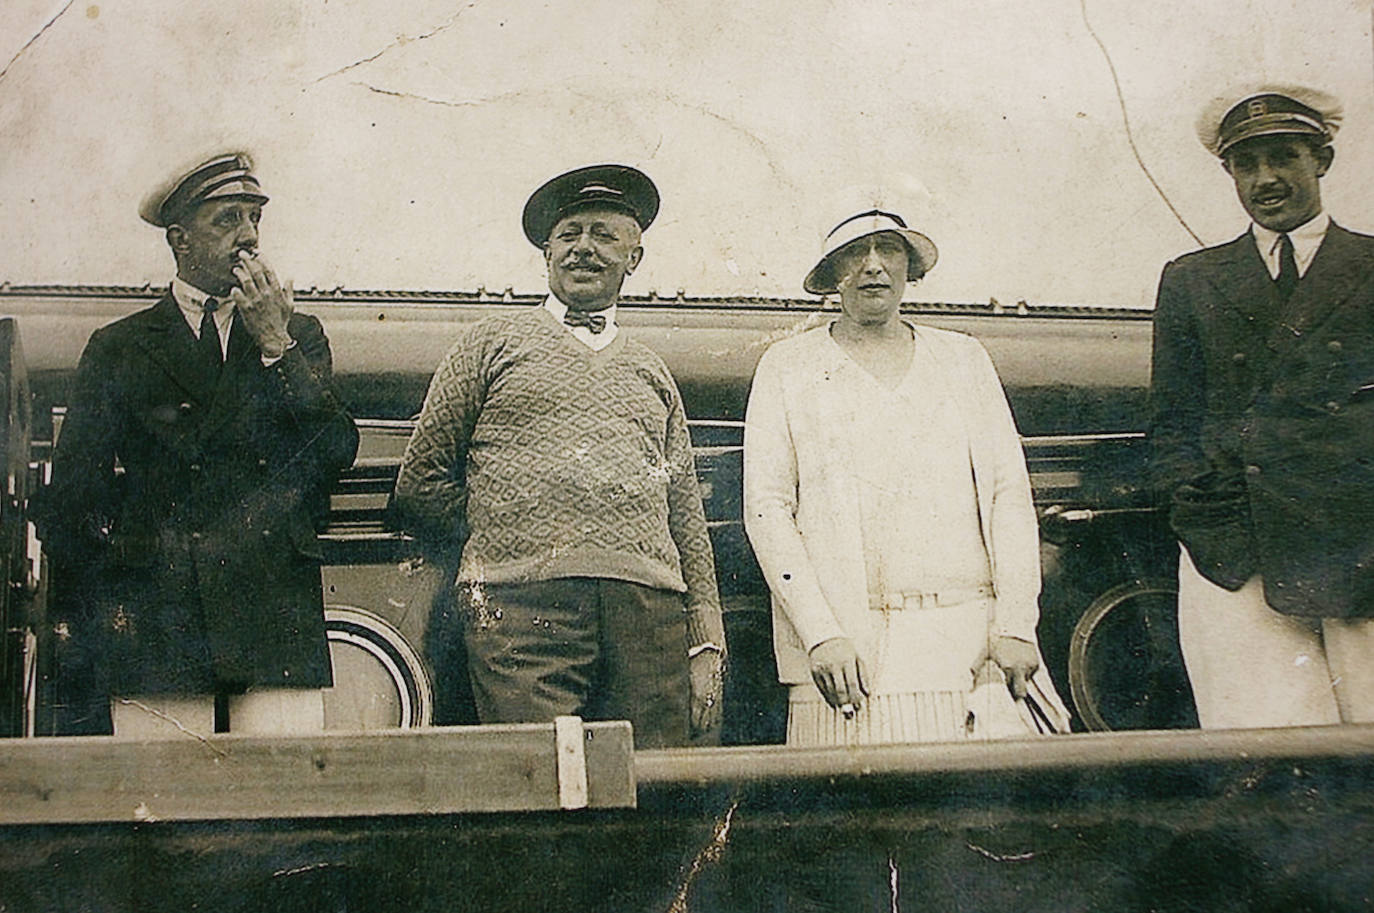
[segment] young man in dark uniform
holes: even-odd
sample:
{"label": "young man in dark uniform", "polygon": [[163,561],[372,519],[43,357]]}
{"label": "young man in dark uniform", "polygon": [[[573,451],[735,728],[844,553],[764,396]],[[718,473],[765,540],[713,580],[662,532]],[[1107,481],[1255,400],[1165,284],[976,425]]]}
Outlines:
{"label": "young man in dark uniform", "polygon": [[1253,221],[1249,231],[1230,243],[1188,254],[1164,267],[1155,315],[1151,432],[1157,478],[1182,545],[1179,606],[1180,639],[1202,726],[1210,729],[1374,721],[1374,280],[1374,238],[1340,228],[1323,211],[1319,182],[1335,159],[1331,141],[1340,121],[1340,106],[1327,94],[1306,88],[1262,86],[1218,100],[1198,120],[1199,135],[1233,180],[1240,202]]}

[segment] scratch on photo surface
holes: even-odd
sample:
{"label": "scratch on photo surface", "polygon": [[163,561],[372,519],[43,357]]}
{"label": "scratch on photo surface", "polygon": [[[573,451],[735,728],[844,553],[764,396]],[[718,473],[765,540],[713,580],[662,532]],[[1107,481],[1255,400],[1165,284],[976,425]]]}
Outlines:
{"label": "scratch on photo surface", "polygon": [[69,1],[56,13],[33,35],[23,45],[13,56],[3,69],[0,69],[0,80],[2,80],[13,66],[44,33],[73,6],[74,0]]}
{"label": "scratch on photo surface", "polygon": [[812,329],[833,318],[837,312],[825,310],[812,312],[792,325],[764,334],[748,343],[745,347],[745,352],[761,348],[765,349],[773,343],[802,333]]}
{"label": "scratch on photo surface", "polygon": [[1035,852],[1029,852],[1010,854],[999,854],[975,844],[969,843],[965,845],[971,850],[991,860],[998,862],[1018,862],[1029,861],[1035,857]]}
{"label": "scratch on photo surface", "polygon": [[441,33],[453,26],[462,14],[476,5],[479,0],[473,0],[458,10],[444,22],[424,33],[408,36],[399,36],[389,44],[370,55],[339,68],[316,79],[317,83],[341,74],[362,65],[375,61],[393,49],[403,46],[412,42],[425,40]]}
{"label": "scratch on photo surface", "polygon": [[228,757],[227,753],[211,742],[205,736],[186,727],[178,720],[168,714],[151,707],[135,699],[125,698],[117,698],[121,704],[135,707],[151,715],[169,723],[185,734],[201,742],[219,757]]}
{"label": "scratch on photo surface", "polygon": [[653,457],[645,456],[643,462],[647,478],[653,482],[669,482],[674,474],[672,464],[664,457]]}
{"label": "scratch on photo surface", "polygon": [[1102,53],[1109,71],[1121,113],[1127,143],[1141,171],[1174,217],[1199,246],[1203,246],[1203,242],[1185,220],[1148,168],[1136,144],[1126,105],[1125,99],[1115,65],[1105,43],[1093,27],[1088,17],[1087,0],[1080,0],[1080,12],[1085,28]]}
{"label": "scratch on photo surface", "polygon": [[669,913],[687,913],[688,909],[687,899],[696,878],[706,866],[719,860],[727,844],[734,814],[740,802],[736,798],[731,804],[724,816],[717,822],[711,839],[705,847],[696,855],[686,873],[672,904],[669,908]]}
{"label": "scratch on photo surface", "polygon": [[355,81],[351,84],[377,94],[447,107],[458,108],[477,107],[485,104],[496,99],[487,99],[468,101],[451,101],[403,91],[387,89],[360,81]]}
{"label": "scratch on photo surface", "polygon": [[704,104],[687,101],[670,92],[658,92],[654,94],[665,101],[680,108],[696,111],[714,119],[750,141],[759,151],[770,170],[780,183],[795,190],[803,189],[793,180],[786,175],[775,160],[768,145],[745,125],[735,119],[713,110]]}
{"label": "scratch on photo surface", "polygon": [[899,892],[899,875],[897,866],[893,857],[890,854],[888,860],[890,876],[890,901],[891,913],[900,913],[898,900]]}
{"label": "scratch on photo surface", "polygon": [[[531,92],[524,90],[515,90],[482,97],[457,100],[434,97],[412,92],[384,87],[360,80],[354,80],[349,84],[373,93],[399,99],[455,109],[476,108],[508,102],[527,104]],[[576,98],[590,103],[596,101],[585,93],[570,90],[561,93],[564,98]],[[507,286],[507,294],[512,290]]]}
{"label": "scratch on photo surface", "polygon": [[473,576],[476,578],[466,584],[469,605],[477,624],[479,628],[485,629],[491,626],[492,622],[500,618],[499,610],[494,614],[490,609],[486,591],[484,585],[485,575],[480,573]]}
{"label": "scratch on photo surface", "polygon": [[281,869],[273,872],[272,878],[293,876],[307,872],[330,868],[333,866],[328,862],[319,862],[286,869]]}

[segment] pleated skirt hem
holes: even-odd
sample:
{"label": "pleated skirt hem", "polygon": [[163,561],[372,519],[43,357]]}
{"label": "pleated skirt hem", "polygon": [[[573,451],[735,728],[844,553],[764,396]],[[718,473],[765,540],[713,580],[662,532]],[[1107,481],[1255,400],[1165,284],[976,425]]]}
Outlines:
{"label": "pleated skirt hem", "polygon": [[868,697],[853,719],[846,719],[841,712],[829,706],[811,686],[801,686],[797,690],[810,689],[815,696],[790,697],[786,740],[788,745],[803,747],[820,747],[904,743],[964,741],[969,737],[967,693],[958,691],[933,691],[875,695]]}

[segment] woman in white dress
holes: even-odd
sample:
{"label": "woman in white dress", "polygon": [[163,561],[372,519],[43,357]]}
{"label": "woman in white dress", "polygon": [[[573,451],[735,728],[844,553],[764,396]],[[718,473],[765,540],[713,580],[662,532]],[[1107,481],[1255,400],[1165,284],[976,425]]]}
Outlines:
{"label": "woman in white dress", "polygon": [[780,680],[790,686],[788,744],[817,745],[953,740],[1030,731],[989,729],[1016,699],[1030,694],[1056,730],[1066,730],[1068,715],[1043,670],[1036,641],[1040,577],[1038,531],[1019,437],[994,368],[981,344],[969,336],[915,325],[898,315],[904,289],[935,265],[936,245],[893,214],[874,209],[846,219],[827,236],[824,255],[803,284],[813,294],[839,294],[841,313],[835,321],[770,346],[757,368],[747,410],[744,449],[745,525],[773,595],[775,646]]}

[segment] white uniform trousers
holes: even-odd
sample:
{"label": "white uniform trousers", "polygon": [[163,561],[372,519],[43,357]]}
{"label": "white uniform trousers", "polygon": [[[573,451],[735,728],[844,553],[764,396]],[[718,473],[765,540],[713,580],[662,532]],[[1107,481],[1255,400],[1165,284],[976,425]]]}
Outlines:
{"label": "white uniform trousers", "polygon": [[[180,738],[189,735],[209,735],[215,731],[214,697],[210,695],[168,695],[113,697],[111,704],[114,736],[137,740]],[[229,732],[258,735],[301,735],[324,731],[324,691],[316,689],[260,688],[228,697]]]}
{"label": "white uniform trousers", "polygon": [[1235,593],[1214,584],[1199,574],[1185,547],[1180,559],[1178,616],[1180,644],[1202,728],[1254,728],[1374,722],[1374,619],[1303,618],[1278,613],[1264,599],[1262,577],[1255,575]]}

